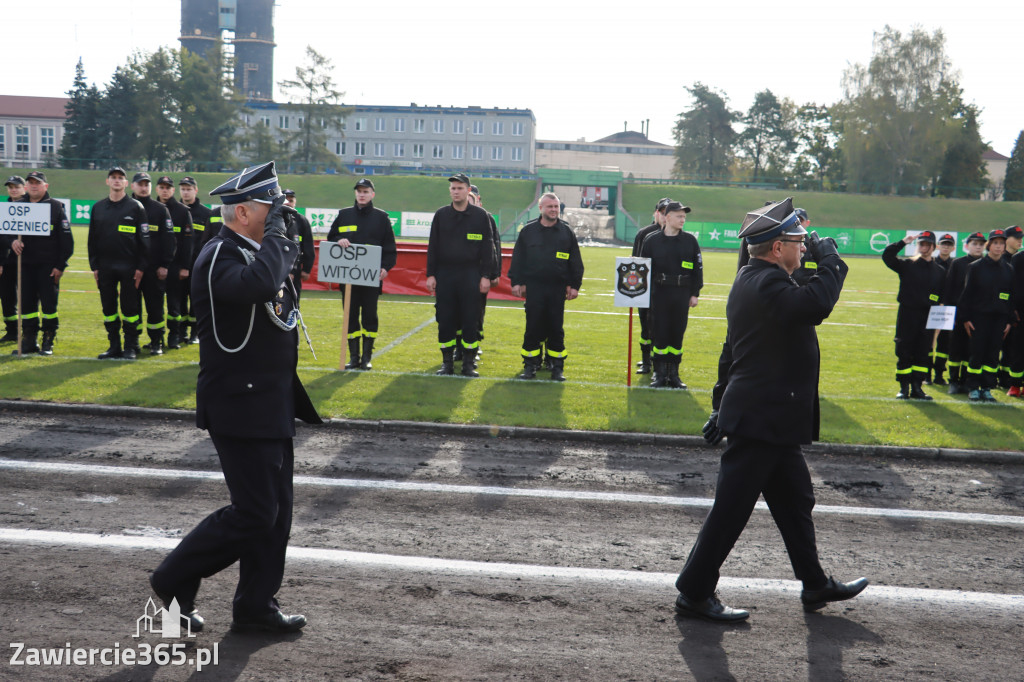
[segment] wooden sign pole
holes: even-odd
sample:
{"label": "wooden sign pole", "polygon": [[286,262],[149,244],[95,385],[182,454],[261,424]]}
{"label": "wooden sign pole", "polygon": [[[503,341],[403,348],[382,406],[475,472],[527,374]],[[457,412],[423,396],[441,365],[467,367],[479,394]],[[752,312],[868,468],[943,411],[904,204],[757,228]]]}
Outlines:
{"label": "wooden sign pole", "polygon": [[344,370],[346,364],[345,359],[348,346],[348,330],[351,306],[352,284],[344,284],[343,307],[343,313],[341,341],[341,349],[339,365],[339,370]]}

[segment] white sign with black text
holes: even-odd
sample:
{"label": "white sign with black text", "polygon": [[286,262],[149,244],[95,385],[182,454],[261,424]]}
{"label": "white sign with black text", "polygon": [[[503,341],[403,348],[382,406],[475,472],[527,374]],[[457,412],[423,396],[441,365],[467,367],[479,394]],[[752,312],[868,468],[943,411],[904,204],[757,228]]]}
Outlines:
{"label": "white sign with black text", "polygon": [[374,245],[352,244],[348,247],[342,247],[339,243],[323,241],[320,245],[319,253],[318,279],[322,281],[361,286],[376,286],[380,284],[381,247]]}
{"label": "white sign with black text", "polygon": [[49,203],[8,202],[0,203],[0,234],[18,234],[42,236],[48,235],[51,231]]}
{"label": "white sign with black text", "polygon": [[956,310],[956,306],[931,306],[927,323],[925,329],[953,330],[954,326]]}

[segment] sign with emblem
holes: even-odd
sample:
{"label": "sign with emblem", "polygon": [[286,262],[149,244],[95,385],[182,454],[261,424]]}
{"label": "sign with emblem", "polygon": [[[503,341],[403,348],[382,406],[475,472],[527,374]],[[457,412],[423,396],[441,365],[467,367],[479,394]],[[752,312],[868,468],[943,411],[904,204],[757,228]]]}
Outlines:
{"label": "sign with emblem", "polygon": [[617,257],[616,262],[614,305],[618,307],[628,307],[647,308],[650,304],[650,292],[649,281],[651,269],[651,258]]}
{"label": "sign with emblem", "polygon": [[45,236],[51,232],[50,216],[51,208],[49,203],[5,202],[0,205],[0,234],[17,234]]}
{"label": "sign with emblem", "polygon": [[380,282],[381,247],[376,245],[352,244],[348,247],[343,247],[338,243],[322,241],[320,245],[318,272],[317,278],[321,281],[362,286],[378,286]]}

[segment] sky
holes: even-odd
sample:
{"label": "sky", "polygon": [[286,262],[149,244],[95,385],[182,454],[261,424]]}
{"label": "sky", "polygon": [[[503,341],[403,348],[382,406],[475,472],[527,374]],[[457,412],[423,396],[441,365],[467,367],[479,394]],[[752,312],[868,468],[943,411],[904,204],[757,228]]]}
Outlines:
{"label": "sky", "polygon": [[[650,139],[671,145],[674,121],[692,102],[685,88],[699,81],[726,95],[730,108],[745,111],[764,88],[798,103],[830,104],[842,98],[841,75],[851,64],[870,62],[873,34],[888,25],[907,34],[917,25],[930,32],[941,28],[966,100],[980,106],[982,138],[1007,157],[1024,125],[1024,95],[1019,86],[1024,57],[1024,2],[943,2],[935,0],[896,0],[855,4],[808,1],[770,3],[637,0],[633,3],[565,0],[460,3],[390,0],[361,4],[331,0],[276,0],[274,83],[293,77],[309,45],[333,60],[335,81],[347,104],[470,106],[532,109],[537,119],[537,139],[591,141],[625,129],[636,130],[648,119]],[[37,0],[26,5],[26,15],[40,18],[38,30],[7,23],[0,49],[7,67],[0,95],[63,96],[72,85],[76,61],[82,58],[87,79],[102,87],[133,50],[151,52],[161,46],[177,47],[180,28],[179,1]],[[18,79],[11,65],[21,60],[25,67]]]}

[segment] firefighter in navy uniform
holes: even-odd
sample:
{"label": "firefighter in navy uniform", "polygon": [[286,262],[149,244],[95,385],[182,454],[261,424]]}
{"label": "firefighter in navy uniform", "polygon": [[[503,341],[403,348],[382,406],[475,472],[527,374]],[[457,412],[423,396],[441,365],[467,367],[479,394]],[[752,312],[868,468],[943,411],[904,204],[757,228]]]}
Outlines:
{"label": "firefighter in navy uniform", "polygon": [[[488,212],[488,216],[490,223],[494,255],[492,269],[489,276],[492,288],[497,285],[500,279],[503,259],[500,235],[493,215]],[[484,339],[484,322],[487,305],[488,294],[483,292],[480,296],[479,343],[476,354],[476,361],[480,361],[482,354],[482,343]],[[482,197],[476,185],[470,185],[470,200],[476,206],[483,208]],[[455,359],[461,360],[459,349],[461,348],[461,339],[457,339]]]}
{"label": "firefighter in navy uniform", "polygon": [[[397,250],[393,228],[386,212],[374,207],[375,187],[369,178],[361,178],[354,186],[355,201],[353,206],[342,209],[330,227],[326,241],[335,242],[346,248],[353,244],[367,244],[381,247],[380,285],[376,287],[351,286],[352,299],[349,305],[349,325],[346,331],[348,342],[350,360],[345,369],[372,369],[372,355],[374,344],[379,332],[378,300],[382,290],[382,283],[397,261]],[[345,287],[341,286],[343,296]]]}
{"label": "firefighter in navy uniform", "polygon": [[[294,241],[299,249],[300,254],[296,261],[291,274],[292,281],[295,286],[297,296],[301,298],[302,283],[310,277],[314,265],[316,253],[311,224],[303,214],[296,212],[288,226],[288,237]],[[283,192],[288,208],[296,209],[296,195],[293,189],[287,189]]]}
{"label": "firefighter in navy uniform", "polygon": [[295,418],[322,424],[296,372],[299,315],[289,275],[298,251],[286,235],[286,221],[292,210],[284,205],[273,162],[247,169],[210,193],[223,199],[224,228],[202,249],[194,270],[193,293],[200,339],[200,365],[196,391],[196,426],[207,429],[217,451],[231,503],[207,516],[185,537],[152,574],[149,583],[165,605],[176,599],[193,632],[203,629],[203,620],[194,607],[201,581],[238,562],[238,583],[232,603],[232,632],[294,633],[306,625],[305,616],[282,614],[276,596],[282,585],[292,515]]}
{"label": "firefighter in navy uniform", "polygon": [[806,235],[794,212],[790,198],[746,214],[740,235],[749,242],[750,263],[740,269],[729,295],[726,310],[733,357],[718,422],[728,438],[717,481],[714,502],[675,585],[679,593],[675,605],[678,613],[724,623],[744,621],[750,612],[722,605],[715,593],[721,567],[747,523],[759,497],[763,495],[784,540],[796,578],[802,582],[801,602],[804,610],[811,613],[831,602],[853,598],[868,586],[864,577],[845,584],[825,575],[818,556],[812,512],[814,504],[813,485],[800,447],[819,437],[818,378],[820,355],[815,329],[831,312],[839,298],[848,270],[831,239],[807,242],[818,268],[805,286],[798,286],[790,275],[799,265]]}
{"label": "firefighter in navy uniform", "polygon": [[929,354],[933,333],[926,326],[931,306],[939,304],[942,296],[945,272],[932,258],[936,242],[934,233],[926,230],[917,235],[917,253],[912,258],[899,258],[898,254],[909,244],[915,240],[914,236],[908,236],[887,246],[882,253],[883,263],[899,275],[898,307],[895,337],[895,350],[897,358],[896,379],[900,386],[897,399],[932,400],[921,388],[923,382],[929,377]]}
{"label": "firefighter in navy uniform", "polygon": [[[935,338],[934,347],[930,355],[931,359],[931,380],[926,382],[939,386],[948,385],[944,378],[949,358],[950,339],[952,334],[950,330],[935,330],[934,334]],[[956,244],[955,236],[946,232],[938,240],[937,254],[933,260],[945,270],[943,289],[945,293],[945,282],[948,278],[949,272],[953,262],[952,252]],[[942,298],[943,305],[950,305],[946,298]]]}
{"label": "firefighter in navy uniform", "polygon": [[554,193],[545,193],[539,200],[540,217],[522,227],[515,244],[509,270],[509,277],[514,295],[525,298],[526,325],[522,349],[524,369],[519,379],[533,379],[541,365],[541,343],[545,346],[547,354],[552,359],[551,380],[564,381],[564,365],[567,354],[564,341],[564,301],[576,299],[582,283],[584,267],[576,237],[569,225],[559,218],[560,200]]}
{"label": "firefighter in navy uniform", "polygon": [[1010,397],[1024,397],[1022,389],[1024,385],[1024,250],[1019,250],[1011,257],[1011,266],[1014,273],[1015,309],[1015,318],[1017,326],[1010,331],[1015,343],[1011,346],[1010,365],[1010,388],[1006,394]]}
{"label": "firefighter in navy uniform", "polygon": [[[140,316],[138,291],[149,256],[149,226],[146,211],[139,202],[126,195],[125,191],[127,182],[124,170],[119,167],[109,169],[106,183],[109,188],[108,197],[98,201],[91,210],[87,241],[89,264],[99,289],[103,317],[109,343],[108,349],[99,355],[99,359],[135,359],[137,355]],[[120,330],[122,325],[124,336],[123,351]],[[120,301],[120,316],[117,310]]]}
{"label": "firefighter in navy uniform", "polygon": [[[652,339],[649,318],[650,308],[638,308],[637,313],[640,326],[639,343],[641,354],[641,360],[637,362],[636,374],[649,374],[652,370],[651,361]],[[631,256],[635,258],[640,257],[640,249],[645,239],[651,234],[661,230],[664,223],[664,205],[671,201],[669,198],[662,198],[657,203],[653,214],[652,223],[639,230],[635,236]]]}
{"label": "firefighter in navy uniform", "polygon": [[449,194],[453,202],[436,210],[432,221],[427,251],[426,286],[436,298],[436,317],[438,325],[438,340],[442,355],[442,365],[437,375],[454,375],[454,354],[458,331],[462,332],[461,347],[463,351],[461,374],[467,377],[477,377],[476,364],[476,351],[479,345],[479,295],[490,290],[490,277],[493,265],[493,248],[490,222],[487,212],[469,202],[470,180],[464,173],[449,176]]}
{"label": "firefighter in navy uniform", "polygon": [[[179,193],[181,197],[181,202],[189,211],[191,217],[193,228],[191,262],[188,269],[190,273],[194,269],[194,264],[202,248],[219,228],[219,222],[216,229],[210,227],[211,223],[212,211],[200,202],[197,197],[198,187],[196,180],[190,176],[185,176],[179,182]],[[184,341],[190,344],[198,344],[198,337],[195,324],[195,319],[191,301],[191,274],[185,281],[182,313],[185,319],[182,329],[182,336]]]}
{"label": "firefighter in navy uniform", "polygon": [[1015,305],[1014,274],[1009,259],[1005,257],[1006,243],[1005,230],[997,229],[989,233],[986,245],[987,254],[969,266],[963,293],[960,299],[960,319],[969,337],[970,358],[966,370],[965,386],[971,401],[997,402],[990,390],[996,388],[1000,349],[1010,329],[1010,321]]}
{"label": "firefighter in navy uniform", "polygon": [[168,349],[180,349],[183,341],[188,341],[187,322],[188,324],[186,288],[190,285],[190,274],[195,258],[193,254],[194,242],[194,228],[190,210],[174,198],[175,187],[172,179],[168,176],[161,176],[157,182],[157,190],[158,200],[168,209],[172,222],[175,241],[175,251],[174,260],[168,272],[166,283],[166,323],[168,332],[166,345]]}
{"label": "firefighter in navy uniform", "polygon": [[687,325],[689,308],[697,306],[703,282],[702,257],[696,238],[682,230],[690,208],[672,200],[665,207],[665,222],[662,230],[651,234],[644,240],[640,254],[642,258],[651,258],[651,302],[654,370],[650,387],[687,388],[679,376],[683,340]]}
{"label": "firefighter in navy uniform", "polygon": [[[149,263],[144,273],[141,285],[139,289],[140,311],[145,307],[145,325],[150,341],[147,347],[151,355],[162,355],[164,346],[165,312],[165,296],[167,289],[167,280],[175,262],[176,241],[170,214],[165,206],[151,197],[151,180],[149,174],[144,172],[135,173],[132,182],[133,198],[140,202],[147,213],[150,229],[150,250]],[[143,324],[140,316],[139,329],[141,335]],[[136,353],[141,351],[136,347]]]}
{"label": "firefighter in navy uniform", "polygon": [[[0,339],[0,343],[12,343],[17,341],[17,257],[9,248],[13,239],[12,235],[0,236],[0,309],[2,313],[5,329],[5,334]],[[25,193],[25,179],[16,175],[8,178],[5,185],[8,194],[7,201],[12,202],[21,200]]]}
{"label": "firefighter in navy uniform", "polygon": [[[1015,377],[1012,368],[1015,349],[1024,343],[1024,332],[1015,310],[1011,316],[1011,327],[1002,345],[998,376],[998,385],[1003,388],[1010,389],[1017,383],[1019,393],[1020,377]],[[1005,228],[1006,246],[1005,259],[1012,264],[1013,259],[1020,250],[1024,231],[1020,226],[1015,225]],[[1007,393],[1013,397],[1011,393]]]}
{"label": "firefighter in navy uniform", "polygon": [[969,354],[969,338],[961,322],[959,302],[964,287],[968,266],[979,259],[982,255],[986,238],[980,231],[969,235],[965,241],[965,255],[953,260],[947,273],[942,296],[942,300],[945,305],[951,305],[957,307],[954,327],[950,335],[948,364],[949,372],[949,381],[948,394],[953,395],[967,392],[963,388],[966,377],[966,371]]}
{"label": "firefighter in navy uniform", "polygon": [[[45,173],[34,171],[27,175],[26,186],[26,199],[32,203],[44,203],[49,205],[51,232],[44,236],[21,235],[21,240],[12,241],[11,246],[13,253],[21,255],[22,269],[22,354],[33,353],[52,355],[55,338],[59,325],[57,308],[58,304],[59,282],[74,250],[73,237],[63,204],[49,195]],[[40,328],[42,332],[42,344],[37,346],[37,335]]]}

